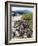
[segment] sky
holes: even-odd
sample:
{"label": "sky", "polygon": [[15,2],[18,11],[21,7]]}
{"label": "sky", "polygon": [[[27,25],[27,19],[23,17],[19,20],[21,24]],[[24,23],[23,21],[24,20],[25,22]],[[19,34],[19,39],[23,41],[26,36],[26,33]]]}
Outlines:
{"label": "sky", "polygon": [[27,10],[32,11],[33,9],[34,8],[22,7],[11,7],[11,11],[22,10]]}

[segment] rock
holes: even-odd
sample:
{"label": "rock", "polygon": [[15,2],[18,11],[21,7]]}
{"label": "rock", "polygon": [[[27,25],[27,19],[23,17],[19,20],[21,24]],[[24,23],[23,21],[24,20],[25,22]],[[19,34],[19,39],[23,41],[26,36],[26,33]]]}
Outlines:
{"label": "rock", "polygon": [[33,33],[32,29],[30,29],[28,24],[27,23],[27,22],[20,20],[18,21],[16,21],[15,24],[14,29],[15,27],[15,32],[13,32],[13,36],[14,35],[13,37],[18,37],[27,38],[25,37],[30,38],[31,38]]}
{"label": "rock", "polygon": [[31,29],[27,29],[27,37],[30,38],[32,37],[33,31]]}

